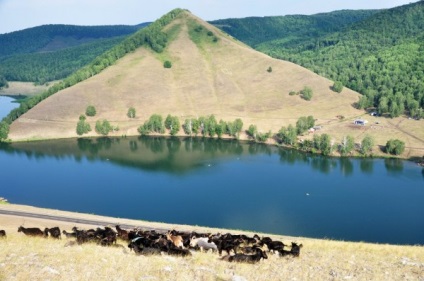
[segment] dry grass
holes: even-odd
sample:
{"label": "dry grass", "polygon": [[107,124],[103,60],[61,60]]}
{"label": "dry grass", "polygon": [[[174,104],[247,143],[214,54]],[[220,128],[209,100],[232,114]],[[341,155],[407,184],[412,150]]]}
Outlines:
{"label": "dry grass", "polygon": [[[52,96],[35,107],[12,124],[9,136],[13,141],[76,137],[76,126],[79,116],[85,112],[85,108],[91,104],[96,107],[98,115],[87,119],[93,129],[97,120],[106,118],[114,125],[118,125],[120,129],[115,135],[137,135],[137,128],[153,114],[158,113],[163,115],[172,114],[178,116],[182,122],[189,117],[196,117],[214,114],[216,118],[231,121],[237,118],[242,118],[246,128],[253,123],[263,132],[270,130],[275,133],[283,126],[295,123],[299,117],[311,115],[318,119],[317,123],[324,126],[322,133],[329,133],[338,143],[344,135],[353,135],[360,143],[365,133],[372,135],[378,145],[384,145],[389,138],[396,137],[406,142],[407,150],[403,156],[422,156],[424,152],[424,130],[418,129],[424,127],[424,120],[418,121],[401,118],[388,120],[384,119],[385,125],[376,130],[366,125],[366,132],[351,127],[354,119],[366,113],[351,106],[358,100],[359,94],[346,88],[339,95],[330,90],[332,82],[292,63],[271,58],[244,45],[205,22],[188,13],[178,18],[165,29],[170,30],[175,38],[160,56],[145,48],[140,48],[123,58],[100,74]],[[220,39],[215,43],[202,43],[200,47],[190,40],[187,27],[194,21],[211,31]],[[311,101],[302,100],[299,96],[289,96],[290,91],[299,91],[306,86],[312,87],[314,94]],[[136,119],[129,119],[126,115],[129,107],[135,107],[137,114]],[[171,60],[173,65],[171,69],[165,69],[162,62],[165,58]],[[342,122],[335,117],[342,114],[346,119]],[[372,125],[373,117],[366,116]],[[266,71],[271,65],[272,73]],[[97,136],[93,130],[89,135]],[[395,124],[401,123],[400,127]]]}
{"label": "dry grass", "polygon": [[[299,258],[283,258],[269,254],[269,259],[254,265],[228,263],[220,260],[217,254],[194,252],[192,257],[180,258],[163,255],[147,257],[137,256],[127,248],[125,242],[117,241],[121,246],[107,248],[92,244],[66,246],[68,240],[64,238],[59,241],[41,238],[29,238],[16,231],[23,219],[11,216],[0,216],[0,227],[7,230],[8,237],[0,240],[0,280],[424,280],[424,248],[420,246],[401,246],[358,243],[277,236],[271,237],[286,242],[295,240],[304,244]],[[14,205],[2,205],[0,208],[22,210],[50,214],[70,216],[127,223],[140,224],[140,222],[114,218],[110,218]],[[74,224],[25,218],[25,226],[43,227],[56,225],[69,230]],[[157,226],[180,229],[217,232],[226,230],[200,228],[191,226],[180,226],[149,223]],[[79,225],[79,227],[93,227]]]}
{"label": "dry grass", "polygon": [[[30,82],[15,82],[11,81],[13,82],[7,82],[9,83],[9,87],[8,88],[4,88],[0,90],[0,95],[23,95],[30,96],[38,94],[46,90],[49,86],[47,85],[39,85],[37,86]],[[49,84],[53,84],[56,82],[52,82]]]}

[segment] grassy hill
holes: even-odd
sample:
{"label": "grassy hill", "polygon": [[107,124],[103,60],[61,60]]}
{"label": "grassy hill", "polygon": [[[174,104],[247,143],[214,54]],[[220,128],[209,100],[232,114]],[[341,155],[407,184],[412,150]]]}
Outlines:
{"label": "grassy hill", "polygon": [[20,81],[35,82],[42,84],[46,82],[64,78],[76,70],[87,64],[96,57],[120,42],[128,35],[133,33],[147,25],[147,23],[134,26],[126,26],[122,25],[110,26],[84,26],[62,25],[45,25],[0,35],[0,77],[2,76],[8,81]]}
{"label": "grassy hill", "polygon": [[[275,133],[283,126],[294,125],[300,116],[313,115],[318,125],[324,126],[321,132],[330,134],[336,143],[348,134],[354,136],[358,142],[367,134],[374,136],[377,144],[384,145],[390,136],[405,140],[408,148],[405,156],[420,155],[423,145],[424,133],[414,128],[423,124],[414,120],[383,120],[378,126],[358,127],[352,126],[353,119],[363,116],[365,111],[354,109],[353,104],[359,100],[359,94],[345,88],[341,94],[331,91],[333,82],[290,62],[274,59],[252,49],[184,10],[176,10],[165,16],[147,28],[140,31],[100,57],[89,66],[82,69],[48,91],[50,97],[37,104],[26,105],[30,110],[21,116],[20,109],[12,113],[19,117],[10,127],[9,137],[12,141],[77,137],[76,124],[88,105],[96,106],[97,115],[86,119],[93,129],[87,136],[96,136],[94,129],[96,121],[106,119],[115,127],[120,129],[111,135],[138,135],[137,129],[153,114],[178,116],[182,124],[186,118],[196,118],[213,114],[217,120],[231,121],[239,117],[243,121],[245,131],[250,124],[255,124],[261,132],[271,131]],[[313,89],[312,101],[303,100],[298,95],[290,96],[289,92],[302,90],[306,87]],[[134,107],[137,113],[135,118],[127,118],[129,107]],[[172,62],[172,68],[163,68],[166,60]],[[366,117],[374,123],[376,117]],[[112,59],[121,56],[117,61]]]}
{"label": "grassy hill", "polygon": [[310,38],[296,45],[280,44],[278,40],[255,45],[257,49],[274,57],[292,61],[333,80],[340,81],[346,86],[359,92],[364,95],[359,104],[360,108],[375,107],[380,114],[392,117],[396,117],[405,113],[413,118],[424,118],[424,0],[418,2],[378,12],[363,20],[341,30],[314,38]]}

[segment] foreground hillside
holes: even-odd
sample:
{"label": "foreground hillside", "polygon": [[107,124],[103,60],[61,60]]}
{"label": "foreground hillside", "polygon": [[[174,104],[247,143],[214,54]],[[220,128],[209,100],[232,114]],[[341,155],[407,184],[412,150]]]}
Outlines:
{"label": "foreground hillside", "polygon": [[16,231],[20,225],[39,228],[58,226],[63,230],[70,230],[74,226],[84,229],[103,227],[102,221],[138,226],[204,232],[238,233],[253,234],[239,231],[188,226],[170,225],[88,215],[16,205],[0,205],[0,210],[13,210],[98,221],[98,224],[86,225],[6,215],[0,215],[0,224],[7,233],[7,238],[0,239],[0,280],[99,280],[104,279],[113,280],[283,280],[419,280],[424,274],[424,248],[420,246],[404,246],[384,245],[289,237],[270,235],[274,239],[287,243],[294,241],[301,242],[303,247],[299,258],[281,257],[269,254],[267,259],[255,264],[234,264],[220,260],[217,253],[207,253],[193,252],[192,256],[187,258],[173,257],[165,255],[155,256],[137,256],[127,248],[127,242],[118,239],[118,245],[113,247],[102,247],[95,244],[87,244],[70,246],[70,240],[64,237],[60,240],[27,237]]}
{"label": "foreground hillside", "polygon": [[[99,58],[91,67],[80,71],[58,87],[65,88],[40,103],[21,116],[10,127],[9,138],[14,141],[77,137],[76,126],[80,116],[85,113],[88,105],[96,107],[97,115],[86,120],[94,129],[96,121],[107,119],[117,130],[112,135],[138,135],[137,129],[153,114],[178,116],[182,124],[186,118],[196,118],[213,114],[217,120],[231,121],[239,117],[243,122],[245,131],[251,123],[256,125],[259,131],[277,133],[282,126],[294,125],[300,117],[312,115],[316,120],[317,125],[323,126],[322,133],[330,134],[336,143],[351,134],[358,142],[367,134],[372,135],[378,145],[384,146],[387,140],[394,137],[405,141],[407,149],[404,156],[422,156],[424,145],[424,131],[417,129],[422,125],[421,121],[397,119],[381,120],[370,116],[366,118],[375,125],[363,127],[353,126],[353,120],[365,116],[365,111],[354,109],[354,105],[359,99],[359,94],[346,88],[339,94],[331,90],[333,82],[292,63],[275,59],[254,50],[237,41],[213,26],[197,18],[188,12],[183,10],[167,15],[168,21],[161,20],[140,32],[140,36],[127,39],[127,45],[118,46],[117,50],[133,50],[112,64],[108,59],[118,54],[106,53],[105,58]],[[313,98],[309,101],[288,93],[302,91],[306,86],[313,91]],[[98,69],[107,68],[100,73],[85,80],[81,78]],[[132,106],[137,113],[135,118],[128,118],[127,113]],[[172,62],[172,68],[164,68],[164,61]],[[150,43],[136,47],[140,39]],[[98,136],[93,130],[87,136]],[[161,27],[160,32],[152,28]]]}

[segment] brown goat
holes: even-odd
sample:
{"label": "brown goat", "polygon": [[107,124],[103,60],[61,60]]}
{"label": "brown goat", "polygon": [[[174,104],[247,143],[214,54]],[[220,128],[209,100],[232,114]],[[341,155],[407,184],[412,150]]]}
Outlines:
{"label": "brown goat", "polygon": [[173,243],[176,247],[184,248],[183,243],[183,239],[181,235],[172,235],[171,232],[168,232],[166,235],[167,239]]}

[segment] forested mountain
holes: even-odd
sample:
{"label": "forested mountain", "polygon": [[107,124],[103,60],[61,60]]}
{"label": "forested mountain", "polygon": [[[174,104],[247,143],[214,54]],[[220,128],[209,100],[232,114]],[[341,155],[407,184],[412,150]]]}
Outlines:
{"label": "forested mountain", "polygon": [[46,25],[0,35],[0,79],[2,76],[9,81],[26,81],[42,83],[58,79],[62,79],[91,61],[96,57],[120,42],[124,39],[126,35],[133,33],[147,25],[147,23],[134,26],[126,26],[122,25],[110,26],[84,26],[62,25]]}
{"label": "forested mountain", "polygon": [[[423,118],[424,96],[424,0],[415,3],[381,11],[361,21],[357,22],[338,31],[315,38],[311,36],[308,40],[298,40],[296,44],[291,44],[292,40],[290,36],[254,45],[257,49],[274,57],[294,62],[310,69],[319,74],[336,81],[340,81],[346,86],[359,92],[364,95],[358,103],[358,107],[363,108],[376,107],[379,113],[395,117],[405,112],[413,117]],[[261,32],[256,31],[258,38],[262,38]],[[235,37],[238,32],[231,32]]]}
{"label": "forested mountain", "polygon": [[243,42],[255,48],[259,45],[269,42],[284,46],[296,46],[303,42],[340,30],[352,24],[363,20],[378,12],[378,10],[342,10],[328,13],[324,13],[312,15],[295,15],[262,17],[250,17],[238,19],[224,19],[209,22],[214,25]]}

